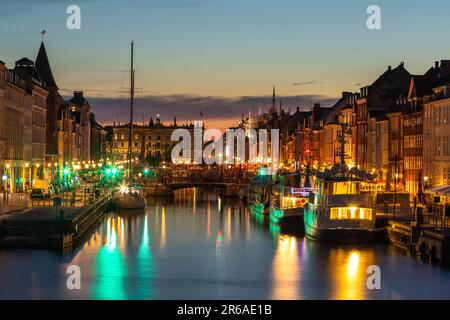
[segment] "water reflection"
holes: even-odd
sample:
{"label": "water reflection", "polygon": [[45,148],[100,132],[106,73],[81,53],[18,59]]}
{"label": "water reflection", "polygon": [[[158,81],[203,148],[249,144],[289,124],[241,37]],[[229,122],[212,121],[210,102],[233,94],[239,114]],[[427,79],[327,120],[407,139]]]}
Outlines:
{"label": "water reflection", "polygon": [[[75,252],[69,255],[58,255],[43,251],[0,250],[0,298],[93,299],[357,299],[424,298],[435,299],[450,298],[450,271],[428,264],[416,261],[390,246],[357,246],[345,247],[333,246],[307,240],[303,237],[284,235],[278,226],[260,215],[253,215],[238,201],[220,198],[218,194],[192,190],[177,191],[175,199],[150,199],[148,212],[113,212],[107,215],[89,239]],[[72,263],[82,268],[82,291],[67,291],[65,268]],[[382,290],[371,291],[366,288],[367,268],[371,265],[379,265],[382,271]]]}
{"label": "water reflection", "polygon": [[106,242],[99,250],[96,259],[95,271],[96,285],[94,291],[94,299],[126,299],[125,286],[125,278],[128,273],[125,259],[119,247],[119,238],[123,240],[123,230],[120,217],[108,217],[106,225]]}
{"label": "water reflection", "polygon": [[[152,283],[154,272],[154,266],[149,233],[148,216],[148,211],[144,218],[144,222],[142,232],[142,241],[137,259],[137,268],[136,272],[138,276],[137,282],[138,286],[138,299],[149,299],[153,298],[153,294]],[[163,207],[163,220],[165,224],[165,207]],[[165,242],[165,231],[164,232],[164,244]]]}
{"label": "water reflection", "polygon": [[300,273],[300,260],[298,255],[297,240],[295,237],[285,236],[279,236],[279,238],[273,264],[273,292],[271,298],[272,299],[296,300],[301,298],[299,285]]}

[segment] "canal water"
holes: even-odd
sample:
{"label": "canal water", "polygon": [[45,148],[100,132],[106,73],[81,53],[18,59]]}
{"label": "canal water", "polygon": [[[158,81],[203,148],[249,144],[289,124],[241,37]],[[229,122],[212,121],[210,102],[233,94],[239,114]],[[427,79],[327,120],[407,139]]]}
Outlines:
{"label": "canal water", "polygon": [[[0,299],[357,299],[450,299],[450,270],[408,257],[400,250],[388,245],[368,246],[339,246],[320,244],[300,236],[283,235],[277,227],[252,215],[239,201],[224,200],[213,193],[205,193],[192,189],[178,192],[174,200],[150,200],[147,212],[136,213],[112,212],[107,215],[86,241],[74,253],[62,254],[41,250],[0,250]],[[81,271],[81,290],[68,290],[66,269],[71,265],[78,265]],[[381,290],[371,290],[367,288],[367,268],[373,265],[379,266],[381,271]]]}

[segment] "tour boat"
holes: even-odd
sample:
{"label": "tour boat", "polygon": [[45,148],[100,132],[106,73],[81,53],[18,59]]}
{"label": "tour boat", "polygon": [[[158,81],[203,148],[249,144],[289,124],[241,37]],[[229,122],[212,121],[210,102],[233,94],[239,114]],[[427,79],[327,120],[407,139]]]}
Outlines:
{"label": "tour boat", "polygon": [[133,62],[134,56],[134,44],[132,41],[131,46],[131,69],[130,84],[131,82],[130,91],[130,119],[129,130],[128,153],[128,170],[127,179],[126,183],[131,184],[129,185],[125,184],[120,187],[120,191],[117,195],[116,200],[116,204],[117,208],[122,209],[146,209],[146,201],[141,188],[138,186],[132,185],[133,180],[133,155],[132,151],[133,123],[133,113],[134,91],[134,66]]}
{"label": "tour boat", "polygon": [[374,240],[375,236],[376,212],[373,194],[361,192],[361,187],[362,179],[352,174],[347,170],[336,175],[322,173],[317,176],[315,182],[315,186],[318,190],[313,190],[310,194],[308,203],[305,207],[304,214],[305,233],[308,238],[320,240],[340,242],[361,242]]}
{"label": "tour boat", "polygon": [[309,199],[309,195],[311,191],[311,188],[295,188],[287,187],[277,193],[272,194],[271,198],[270,215],[270,219],[273,223],[280,224],[291,223],[296,224],[303,223],[304,206],[308,203]]}
{"label": "tour boat", "polygon": [[120,193],[117,198],[116,203],[118,208],[123,209],[141,209],[146,208],[146,202],[141,186],[122,186],[120,189]]}
{"label": "tour boat", "polygon": [[270,181],[271,177],[268,178],[264,176],[265,177],[259,177],[254,180],[251,185],[249,195],[249,199],[248,204],[252,213],[259,215],[269,215],[270,211]]}

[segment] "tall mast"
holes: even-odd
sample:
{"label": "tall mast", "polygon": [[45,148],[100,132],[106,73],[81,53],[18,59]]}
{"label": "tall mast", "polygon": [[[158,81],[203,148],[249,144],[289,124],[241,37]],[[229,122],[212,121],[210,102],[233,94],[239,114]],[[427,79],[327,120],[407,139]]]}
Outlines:
{"label": "tall mast", "polygon": [[132,40],[131,45],[131,62],[130,83],[130,118],[129,139],[129,154],[128,158],[129,162],[129,182],[132,182],[133,177],[132,172],[132,156],[133,128],[133,114],[134,92],[134,43]]}

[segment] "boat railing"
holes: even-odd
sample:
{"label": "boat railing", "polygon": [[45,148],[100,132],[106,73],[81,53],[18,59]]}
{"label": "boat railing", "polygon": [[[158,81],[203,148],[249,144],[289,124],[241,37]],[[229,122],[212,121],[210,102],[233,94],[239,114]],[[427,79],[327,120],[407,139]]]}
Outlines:
{"label": "boat railing", "polygon": [[308,188],[303,188],[289,187],[285,187],[283,191],[283,195],[286,196],[297,197],[301,197],[308,198],[311,192],[313,192],[317,191],[316,189]]}

